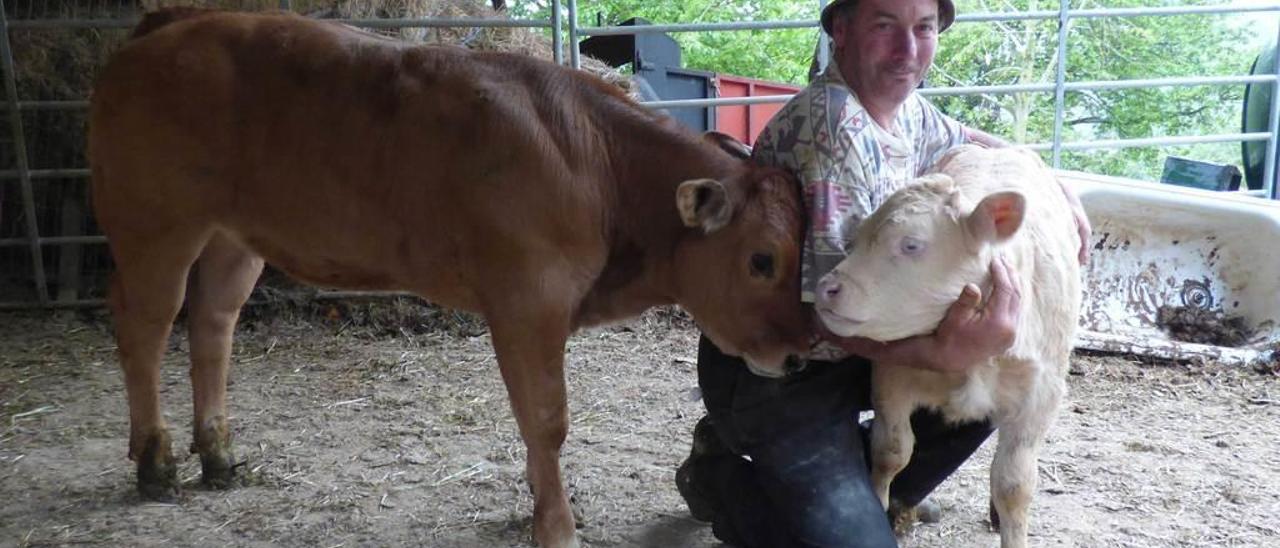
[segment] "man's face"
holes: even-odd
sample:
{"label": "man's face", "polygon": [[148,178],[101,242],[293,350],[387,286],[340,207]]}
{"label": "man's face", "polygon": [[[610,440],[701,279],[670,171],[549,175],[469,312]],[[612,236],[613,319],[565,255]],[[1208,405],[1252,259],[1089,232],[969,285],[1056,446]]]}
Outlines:
{"label": "man's face", "polygon": [[851,13],[847,12],[833,22],[833,31],[838,63],[844,76],[861,101],[883,106],[887,103],[899,106],[923,80],[932,62],[937,44],[939,17],[937,0],[859,0]]}

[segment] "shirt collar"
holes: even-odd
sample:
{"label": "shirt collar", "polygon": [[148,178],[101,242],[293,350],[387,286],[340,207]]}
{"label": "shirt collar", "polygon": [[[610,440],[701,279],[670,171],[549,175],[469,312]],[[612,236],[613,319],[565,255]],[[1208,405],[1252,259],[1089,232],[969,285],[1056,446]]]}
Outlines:
{"label": "shirt collar", "polygon": [[[845,80],[838,66],[833,57],[829,62],[827,67],[822,76],[828,83],[840,85],[847,89],[849,94],[860,106],[864,104],[855,91]],[[907,105],[903,103],[893,121],[894,127],[886,128],[881,127],[867,114],[867,122],[876,128],[881,135],[890,138],[890,144],[896,148],[906,146],[901,143],[901,137],[898,133],[898,123]]]}
{"label": "shirt collar", "polygon": [[844,78],[835,59],[833,54],[827,65],[822,77],[832,83],[836,83],[850,89],[851,94],[853,91]]}

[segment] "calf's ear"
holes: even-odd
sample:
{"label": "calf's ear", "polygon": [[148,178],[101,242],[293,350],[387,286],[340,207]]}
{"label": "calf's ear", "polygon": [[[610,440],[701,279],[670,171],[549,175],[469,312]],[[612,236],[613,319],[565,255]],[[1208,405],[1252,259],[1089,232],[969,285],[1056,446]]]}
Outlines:
{"label": "calf's ear", "polygon": [[684,224],[689,227],[701,227],[705,233],[709,234],[727,225],[732,217],[732,209],[727,190],[720,182],[713,179],[695,179],[682,182],[677,189],[676,205]]}
{"label": "calf's ear", "polygon": [[737,158],[745,160],[750,158],[752,153],[751,147],[729,135],[718,131],[708,131],[703,133],[703,138],[713,144]]}
{"label": "calf's ear", "polygon": [[1025,196],[1015,191],[1003,191],[988,195],[980,202],[966,220],[965,227],[974,244],[1002,242],[1013,236],[1019,229],[1024,219],[1026,204]]}

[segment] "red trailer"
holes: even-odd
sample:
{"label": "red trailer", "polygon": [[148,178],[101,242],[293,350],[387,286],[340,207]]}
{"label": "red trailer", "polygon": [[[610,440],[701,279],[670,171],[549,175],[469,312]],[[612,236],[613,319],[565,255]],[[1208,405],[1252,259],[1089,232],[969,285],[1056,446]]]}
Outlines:
{"label": "red trailer", "polygon": [[[784,102],[753,105],[716,106],[716,129],[740,140],[751,146],[760,132],[773,115],[781,109]],[[733,75],[717,74],[715,84],[719,98],[752,97],[774,95],[787,95],[797,93],[802,87],[782,83],[759,80]]]}

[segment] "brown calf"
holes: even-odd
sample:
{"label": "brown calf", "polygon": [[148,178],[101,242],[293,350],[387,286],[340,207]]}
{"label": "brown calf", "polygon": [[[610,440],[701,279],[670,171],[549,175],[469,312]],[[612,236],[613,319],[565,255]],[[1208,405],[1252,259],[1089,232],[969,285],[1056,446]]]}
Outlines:
{"label": "brown calf", "polygon": [[108,236],[117,269],[110,294],[131,414],[130,456],[138,462],[138,488],[149,497],[169,497],[177,488],[169,440],[158,399],[158,368],[173,321],[185,298],[188,307],[195,442],[206,483],[225,486],[233,476],[225,393],[234,323],[266,261],[309,283],[342,288],[408,290],[443,305],[484,315],[521,434],[528,448],[527,474],[535,496],[534,535],[542,546],[575,545],[574,524],[560,475],[559,452],[568,428],[562,354],[567,337],[579,327],[631,317],[656,304],[677,303],[685,307],[720,348],[745,356],[756,370],[773,374],[807,342],[807,328],[797,297],[800,200],[795,182],[782,172],[755,167],[713,139],[703,140],[642,107],[590,75],[521,56],[409,45],[338,25],[285,14],[256,15],[180,10],[151,14],[105,68],[93,93],[90,127],[90,151],[96,216]]}

